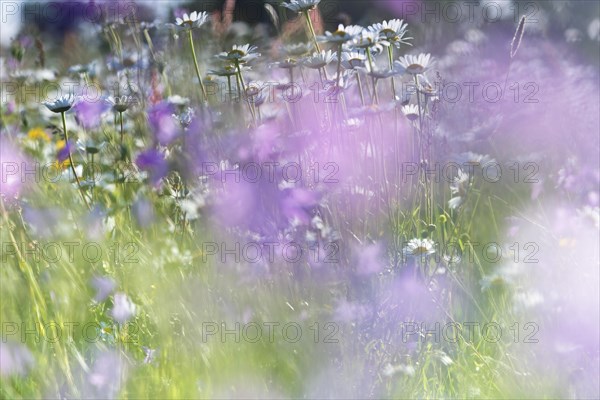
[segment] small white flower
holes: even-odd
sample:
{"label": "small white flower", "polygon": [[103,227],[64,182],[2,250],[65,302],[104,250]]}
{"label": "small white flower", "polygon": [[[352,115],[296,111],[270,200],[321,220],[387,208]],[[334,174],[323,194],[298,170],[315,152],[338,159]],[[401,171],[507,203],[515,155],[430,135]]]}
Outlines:
{"label": "small white flower", "polygon": [[128,298],[126,294],[122,293],[115,293],[113,303],[114,305],[111,311],[111,315],[118,323],[123,323],[130,319],[135,314],[136,310],[136,305]]}
{"label": "small white flower", "polygon": [[363,27],[356,25],[352,25],[344,27],[344,24],[339,24],[337,30],[333,32],[327,31],[325,32],[325,36],[318,36],[318,40],[325,42],[339,45],[347,42],[353,39],[365,29]]}
{"label": "small white flower", "polygon": [[402,74],[405,72],[404,68],[397,61],[395,61],[391,70],[389,67],[378,67],[377,65],[373,65],[373,67],[371,70],[371,66],[368,62],[363,68],[368,75],[372,76],[377,79],[383,79]]}
{"label": "small white flower", "polygon": [[123,95],[125,96],[116,96],[118,97],[109,96],[106,101],[112,107],[113,111],[115,111],[121,113],[126,111],[132,104],[132,99],[128,96]]}
{"label": "small white flower", "polygon": [[434,243],[431,239],[427,238],[415,238],[410,240],[403,250],[403,255],[410,257],[419,257],[431,255],[435,253]]}
{"label": "small white flower", "polygon": [[488,155],[482,155],[477,153],[471,152],[466,152],[461,154],[457,158],[457,162],[462,165],[464,165],[468,168],[469,172],[472,172],[473,167],[478,167],[482,168],[489,164],[495,163],[497,161]]}
{"label": "small white flower", "polygon": [[368,51],[377,52],[377,53],[382,51],[382,45],[387,45],[387,42],[382,40],[378,33],[366,30],[362,30],[352,41],[350,45],[351,47],[361,49]]}
{"label": "small white flower", "polygon": [[402,111],[403,113],[409,121],[414,121],[418,119],[419,117],[419,109],[417,105],[413,104],[409,104],[402,107]]}
{"label": "small white flower", "polygon": [[418,92],[431,99],[432,101],[439,98],[439,90],[433,85],[431,83],[428,78],[424,75],[417,75],[417,88]]}
{"label": "small white flower", "polygon": [[433,353],[436,357],[440,361],[446,366],[453,364],[453,360],[443,351],[442,350],[438,350]]}
{"label": "small white flower", "polygon": [[433,60],[430,54],[424,54],[422,53],[416,56],[414,55],[409,55],[402,57],[400,57],[399,61],[401,65],[405,68],[408,73],[415,75],[422,74],[433,64]]}
{"label": "small white flower", "polygon": [[403,20],[395,19],[381,23],[374,24],[368,27],[368,30],[377,33],[386,42],[381,44],[387,45],[391,44],[398,47],[402,44],[410,45],[409,40],[414,39],[411,37],[405,37],[407,33],[407,24]]}
{"label": "small white flower", "polygon": [[232,62],[236,62],[240,64],[246,63],[259,57],[261,54],[256,51],[258,48],[249,44],[243,45],[233,45],[231,51],[219,53],[216,57],[224,61]]}
{"label": "small white flower", "polygon": [[331,62],[336,59],[336,55],[330,50],[326,51],[323,50],[319,53],[312,53],[314,54],[303,61],[303,65],[309,68],[317,69],[322,68],[329,64]]}
{"label": "small white flower", "polygon": [[307,12],[317,7],[321,0],[290,0],[289,3],[282,3],[281,5],[291,10],[296,13]]}
{"label": "small white flower", "polygon": [[467,192],[470,179],[469,174],[465,172],[461,169],[458,169],[458,174],[450,185],[451,193],[454,195],[465,195]]}
{"label": "small white flower", "polygon": [[305,55],[311,52],[313,48],[313,44],[309,43],[296,43],[292,44],[286,45],[283,47],[283,51],[289,56],[293,56],[297,57]]}
{"label": "small white flower", "polygon": [[592,222],[596,228],[597,230],[600,226],[600,208],[598,207],[597,207],[586,206],[581,209],[578,209],[577,211],[580,217],[581,217],[585,220]]}
{"label": "small white flower", "polygon": [[366,60],[367,58],[364,52],[342,52],[342,59],[341,64],[345,69],[349,70],[359,68],[364,68],[366,64]]}
{"label": "small white flower", "polygon": [[300,61],[296,59],[291,57],[286,57],[281,61],[275,62],[271,64],[272,67],[276,67],[284,69],[291,69],[297,67]]}
{"label": "small white flower", "polygon": [[194,11],[190,14],[184,13],[182,18],[176,18],[176,25],[186,28],[198,28],[205,24],[208,21],[209,17],[208,13],[204,12],[197,13],[199,12]]}
{"label": "small white flower", "polygon": [[452,209],[456,209],[460,207],[464,202],[468,193],[468,189],[470,184],[470,178],[469,174],[465,172],[460,168],[457,175],[454,179],[450,186],[451,192],[453,196],[448,202],[449,207]]}
{"label": "small white flower", "polygon": [[71,94],[60,97],[53,101],[46,101],[42,103],[51,111],[55,113],[60,113],[68,111],[72,107],[75,102],[76,98]]}
{"label": "small white flower", "polygon": [[190,103],[190,99],[182,97],[183,96],[177,95],[172,95],[174,96],[169,96],[167,100],[170,104],[177,106],[185,106]]}
{"label": "small white flower", "polygon": [[450,209],[456,209],[458,208],[464,203],[465,199],[466,198],[459,196],[457,196],[452,198],[448,201],[448,205]]}
{"label": "small white flower", "polygon": [[390,377],[398,373],[406,374],[406,375],[410,376],[414,376],[415,372],[415,368],[413,366],[409,365],[399,364],[401,365],[392,365],[388,363],[384,367],[382,371],[383,375],[387,377]]}
{"label": "small white flower", "polygon": [[221,66],[217,68],[209,70],[208,72],[210,75],[214,75],[224,77],[229,77],[233,76],[237,74],[237,68],[233,65],[229,63],[226,63]]}

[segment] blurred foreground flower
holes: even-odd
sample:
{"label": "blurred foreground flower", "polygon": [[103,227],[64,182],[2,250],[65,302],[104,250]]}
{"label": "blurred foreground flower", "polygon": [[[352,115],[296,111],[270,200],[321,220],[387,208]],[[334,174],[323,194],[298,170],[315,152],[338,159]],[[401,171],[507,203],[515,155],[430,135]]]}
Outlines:
{"label": "blurred foreground flower", "polygon": [[415,75],[422,74],[428,70],[433,64],[433,60],[430,54],[424,54],[422,53],[416,56],[414,55],[408,55],[399,58],[400,64],[405,68],[408,73]]}
{"label": "blurred foreground flower", "polygon": [[297,13],[306,12],[311,10],[317,7],[321,0],[290,0],[290,3],[282,3],[282,6],[287,8]]}
{"label": "blurred foreground flower", "polygon": [[419,257],[431,255],[435,253],[434,243],[431,239],[425,238],[415,238],[410,240],[403,250],[403,255],[410,257]]}
{"label": "blurred foreground flower", "polygon": [[73,95],[69,94],[58,98],[53,101],[46,101],[42,103],[51,111],[55,113],[63,113],[71,109],[76,99]]}
{"label": "blurred foreground flower", "polygon": [[126,294],[122,293],[118,293],[114,294],[113,307],[111,311],[111,316],[118,322],[122,324],[127,321],[133,316],[135,315],[136,309],[136,305],[128,298]]}
{"label": "blurred foreground flower", "polygon": [[206,12],[202,12],[198,13],[197,11],[194,11],[190,14],[184,13],[182,18],[176,17],[176,25],[183,27],[190,28],[198,28],[205,24],[208,21],[209,17]]}
{"label": "blurred foreground flower", "polygon": [[5,342],[4,337],[0,344],[0,376],[4,377],[8,376],[17,375],[24,376],[33,365],[34,361],[33,357],[29,350],[23,344]]}
{"label": "blurred foreground flower", "polygon": [[0,194],[7,198],[13,198],[18,196],[22,190],[25,184],[23,177],[22,171],[26,168],[29,161],[24,155],[7,140],[1,137],[0,138]]}

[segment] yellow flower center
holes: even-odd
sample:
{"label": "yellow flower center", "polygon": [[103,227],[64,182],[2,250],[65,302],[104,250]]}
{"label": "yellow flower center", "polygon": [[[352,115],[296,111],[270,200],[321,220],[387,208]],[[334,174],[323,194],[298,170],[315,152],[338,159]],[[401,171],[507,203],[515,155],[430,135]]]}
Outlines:
{"label": "yellow flower center", "polygon": [[413,254],[416,255],[420,255],[424,254],[428,252],[428,249],[424,246],[418,246],[413,250]]}

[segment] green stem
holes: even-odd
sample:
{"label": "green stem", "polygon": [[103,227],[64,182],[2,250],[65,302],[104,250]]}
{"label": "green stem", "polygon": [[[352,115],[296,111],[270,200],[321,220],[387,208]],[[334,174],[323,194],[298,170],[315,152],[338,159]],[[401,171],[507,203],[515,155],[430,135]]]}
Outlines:
{"label": "green stem", "polygon": [[316,51],[319,52],[321,51],[317,40],[316,35],[313,24],[308,11],[305,11],[304,13],[307,23],[309,29],[315,46]]}
{"label": "green stem", "polygon": [[124,134],[123,127],[123,113],[121,112],[119,113],[120,117],[120,144],[123,145],[123,138]]}
{"label": "green stem", "polygon": [[[371,75],[372,79],[373,87],[374,94],[373,92],[373,102],[374,104],[378,104],[379,102],[376,85],[376,81],[375,76]],[[370,54],[370,49],[367,48],[366,51],[367,56],[371,72],[372,74],[374,70],[374,65],[371,53]]]}
{"label": "green stem", "polygon": [[337,55],[338,59],[337,66],[337,73],[336,86],[340,87],[339,86],[340,82],[341,66],[342,46],[342,45],[340,42],[338,49]]}
{"label": "green stem", "polygon": [[[388,45],[388,53],[389,65],[391,71],[393,68],[393,48],[391,44],[389,47]],[[395,81],[393,75],[391,78],[391,83],[393,95],[394,100],[396,100],[396,94]]]}
{"label": "green stem", "polygon": [[61,112],[61,116],[63,125],[63,129],[65,134],[65,144],[67,148],[68,157],[71,169],[74,176],[79,189],[81,195],[88,209],[92,209],[91,208],[84,194],[84,192],[79,179],[76,172],[69,145],[68,130],[67,132],[65,112]]}
{"label": "green stem", "polygon": [[[236,66],[238,73],[238,74],[242,88],[242,94],[245,98],[246,96],[246,86],[243,77],[241,69],[241,67],[238,60],[236,60]],[[250,99],[247,99],[248,106],[250,110],[251,115],[253,119],[253,121],[256,125],[256,118]]]}
{"label": "green stem", "polygon": [[190,28],[188,31],[189,40],[193,59],[196,73],[201,89],[203,96],[204,101],[207,102],[208,98],[202,79],[196,55],[193,39],[192,31]]}
{"label": "green stem", "polygon": [[231,76],[229,75],[227,75],[228,87],[228,97],[230,104],[232,101],[232,95],[233,97],[231,82]]}
{"label": "green stem", "polygon": [[365,102],[364,97],[361,80],[360,77],[360,72],[358,71],[356,71],[357,83],[361,100],[362,106],[365,106]]}

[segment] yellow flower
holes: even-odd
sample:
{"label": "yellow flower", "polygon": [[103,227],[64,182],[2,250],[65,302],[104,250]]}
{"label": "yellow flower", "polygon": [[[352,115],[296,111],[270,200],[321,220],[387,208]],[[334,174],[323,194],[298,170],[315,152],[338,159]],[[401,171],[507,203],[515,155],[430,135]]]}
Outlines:
{"label": "yellow flower", "polygon": [[42,140],[48,142],[50,141],[50,138],[46,132],[40,127],[35,127],[28,132],[28,138],[34,140]]}

